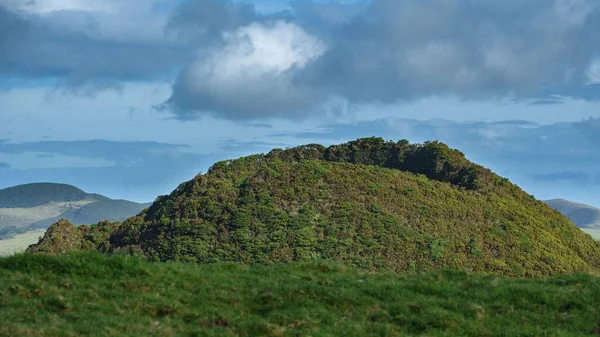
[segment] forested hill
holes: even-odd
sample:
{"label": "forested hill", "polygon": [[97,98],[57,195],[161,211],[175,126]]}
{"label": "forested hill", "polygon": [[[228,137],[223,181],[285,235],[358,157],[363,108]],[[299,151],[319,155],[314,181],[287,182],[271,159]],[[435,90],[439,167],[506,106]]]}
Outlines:
{"label": "forested hill", "polygon": [[151,259],[206,263],[232,261],[246,264],[287,262],[317,259],[334,260],[369,270],[414,271],[447,268],[463,268],[482,271],[493,271],[516,276],[541,276],[577,271],[598,271],[600,267],[600,248],[590,237],[579,230],[564,216],[489,170],[467,160],[464,154],[441,143],[410,144],[406,141],[387,142],[379,138],[366,138],[328,148],[314,144],[216,163],[208,172],[182,184],[168,196],[159,197],[150,208],[122,223],[102,223],[97,226],[76,228],[64,221],[54,225],[41,243],[29,249],[33,252],[62,252],[81,249],[142,254]]}
{"label": "forested hill", "polygon": [[45,183],[33,183],[0,189],[0,208],[30,208],[54,202],[72,202],[86,200],[107,200],[108,198],[95,194],[89,194],[73,186],[65,184]]}

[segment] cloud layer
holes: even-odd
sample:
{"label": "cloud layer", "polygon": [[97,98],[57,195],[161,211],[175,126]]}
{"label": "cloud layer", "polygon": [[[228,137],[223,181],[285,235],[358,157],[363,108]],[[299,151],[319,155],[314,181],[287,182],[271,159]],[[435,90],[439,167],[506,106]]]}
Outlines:
{"label": "cloud layer", "polygon": [[0,77],[54,78],[74,89],[84,87],[101,88],[117,86],[124,81],[139,80],[148,81],[174,79],[172,96],[163,106],[181,119],[191,119],[207,113],[234,120],[273,117],[299,118],[321,112],[335,101],[352,104],[412,101],[433,96],[447,96],[472,100],[494,100],[508,98],[544,98],[566,96],[595,100],[600,99],[600,3],[595,0],[468,1],[460,0],[374,0],[348,4],[333,2],[294,1],[286,12],[261,13],[250,3],[219,0],[185,0],[171,11],[162,9],[174,6],[172,2],[145,0],[123,1],[58,1],[34,2],[11,0],[0,6],[0,49]]}

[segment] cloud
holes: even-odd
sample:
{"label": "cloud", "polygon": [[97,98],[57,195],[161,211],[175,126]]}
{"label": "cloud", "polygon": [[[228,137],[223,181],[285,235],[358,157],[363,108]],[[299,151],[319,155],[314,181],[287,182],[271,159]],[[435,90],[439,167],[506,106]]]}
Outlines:
{"label": "cloud", "polygon": [[539,174],[534,176],[534,179],[541,181],[551,182],[562,181],[567,181],[575,183],[582,184],[591,182],[592,178],[587,174],[580,172],[573,172],[567,171],[565,172],[557,172],[545,174]]}
{"label": "cloud", "polygon": [[[13,78],[38,79],[57,79],[59,86],[77,93],[121,86],[126,81],[155,81],[174,80],[172,96],[165,102],[153,102],[186,121],[203,114],[210,114],[233,120],[276,117],[299,118],[361,104],[411,102],[433,97],[452,97],[461,100],[497,101],[504,98],[532,99],[538,104],[557,103],[569,97],[600,100],[599,66],[600,44],[600,3],[595,0],[468,1],[456,0],[366,0],[352,3],[309,1],[292,1],[286,11],[265,13],[248,1],[210,0],[192,0],[177,2],[162,0],[103,1],[87,0],[4,0],[0,10],[0,82]],[[173,8],[171,13],[156,8]],[[342,102],[340,106],[331,106],[333,102]]]}
{"label": "cloud", "polygon": [[281,21],[270,23],[254,23],[237,29],[230,33],[224,33],[223,42],[220,46],[203,51],[197,60],[185,69],[180,75],[172,96],[166,104],[184,118],[197,111],[206,113],[217,112],[228,118],[239,119],[279,116],[294,116],[302,110],[311,107],[318,94],[308,87],[297,85],[293,80],[294,74],[322,55],[327,47],[319,39],[306,33],[302,28],[292,23]]}
{"label": "cloud", "polygon": [[0,170],[7,170],[11,168],[10,164],[2,162],[0,162]]}
{"label": "cloud", "polygon": [[[471,100],[496,100],[508,97],[539,98],[538,103],[559,103],[555,96],[570,96],[596,100],[600,98],[600,87],[589,87],[590,78],[595,78],[595,63],[589,64],[600,51],[600,46],[592,41],[600,40],[600,4],[592,0],[533,0],[524,4],[520,1],[402,0],[374,0],[369,3],[347,5],[339,3],[293,2],[293,17],[290,22],[328,46],[323,53],[313,53],[313,59],[304,66],[291,68],[282,84],[280,77],[261,80],[257,88],[256,77],[243,76],[244,72],[236,70],[235,88],[246,88],[242,95],[239,90],[221,91],[207,95],[207,90],[190,90],[193,64],[185,69],[174,87],[174,93],[169,102],[180,117],[188,118],[198,112],[212,111],[225,118],[246,119],[269,116],[296,116],[322,112],[319,108],[334,98],[342,98],[352,104],[412,101],[433,96],[448,96]],[[227,47],[212,53],[227,59],[229,50],[247,43],[247,39],[229,41]],[[211,63],[210,59],[200,58],[201,64]],[[275,88],[273,95],[264,94]]]}
{"label": "cloud", "polygon": [[57,155],[68,157],[76,157],[108,161],[113,162],[118,165],[127,165],[131,166],[152,164],[159,160],[165,160],[180,157],[184,154],[180,151],[189,147],[186,145],[179,145],[154,142],[124,142],[104,140],[68,141],[43,141],[16,143],[11,143],[6,140],[0,140],[0,155],[5,154],[22,154],[31,153],[40,159],[54,160]]}
{"label": "cloud", "polygon": [[50,79],[57,79],[61,86],[76,89],[84,87],[102,88],[119,86],[123,81],[134,80],[152,80],[163,79],[173,73],[182,64],[188,60],[185,46],[167,39],[161,26],[153,27],[152,19],[160,23],[160,18],[137,9],[138,16],[133,18],[126,17],[120,12],[103,12],[85,11],[72,9],[52,11],[45,13],[14,11],[0,5],[0,50],[0,82],[3,78]]}
{"label": "cloud", "polygon": [[600,84],[600,58],[596,58],[591,62],[587,72],[587,76],[590,84]]}

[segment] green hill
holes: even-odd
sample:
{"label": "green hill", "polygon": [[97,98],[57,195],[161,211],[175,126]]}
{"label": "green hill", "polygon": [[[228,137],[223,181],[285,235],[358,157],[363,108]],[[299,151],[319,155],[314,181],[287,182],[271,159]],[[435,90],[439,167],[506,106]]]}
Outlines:
{"label": "green hill", "polygon": [[576,225],[581,228],[592,229],[600,229],[600,209],[591,206],[562,199],[554,199],[545,201],[546,203],[566,216]]}
{"label": "green hill", "polygon": [[441,143],[410,144],[406,141],[386,142],[378,138],[369,138],[327,148],[314,144],[216,163],[208,172],[182,184],[168,196],[159,197],[150,208],[120,224],[104,222],[96,226],[76,228],[66,222],[57,223],[39,244],[28,248],[32,252],[63,252],[80,249],[131,253],[162,261],[187,261],[200,263],[235,262],[246,264],[266,264],[323,259],[339,262],[366,270],[385,270],[399,272],[430,270],[446,268],[496,272],[516,276],[539,276],[580,271],[598,271],[600,267],[600,248],[590,237],[579,230],[565,217],[503,178],[467,160],[462,153]]}
{"label": "green hill", "polygon": [[23,185],[0,189],[0,208],[29,208],[57,202],[72,202],[84,200],[105,200],[108,198],[98,195],[91,195],[71,185],[50,183],[34,183]]}
{"label": "green hill", "polygon": [[581,274],[567,275],[546,279],[516,279],[494,275],[436,271],[422,274],[369,273],[329,262],[319,262],[245,266],[238,264],[219,264],[203,265],[172,263],[152,263],[125,256],[105,256],[87,253],[74,255],[54,256],[25,254],[0,259],[0,336],[322,336],[594,336],[600,331],[600,279],[596,276]]}

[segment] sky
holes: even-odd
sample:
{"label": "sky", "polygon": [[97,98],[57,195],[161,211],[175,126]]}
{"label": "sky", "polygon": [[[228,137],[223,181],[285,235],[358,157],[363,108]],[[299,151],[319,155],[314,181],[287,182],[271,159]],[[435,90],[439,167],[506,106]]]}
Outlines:
{"label": "sky", "polygon": [[0,188],[34,182],[70,183],[87,191],[145,203],[170,192],[182,182],[207,171],[214,162],[309,143],[334,144],[374,135],[389,140],[407,139],[415,143],[436,139],[464,152],[468,158],[510,179],[538,199],[563,198],[600,207],[600,3],[596,0],[381,0],[330,1],[123,0],[0,0]]}

